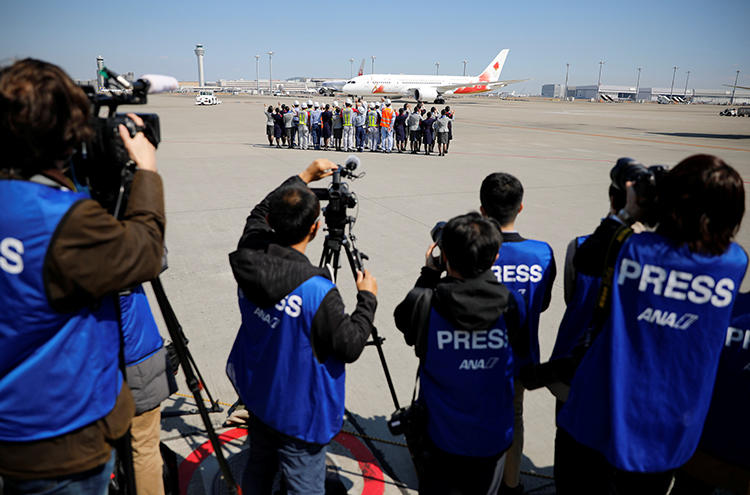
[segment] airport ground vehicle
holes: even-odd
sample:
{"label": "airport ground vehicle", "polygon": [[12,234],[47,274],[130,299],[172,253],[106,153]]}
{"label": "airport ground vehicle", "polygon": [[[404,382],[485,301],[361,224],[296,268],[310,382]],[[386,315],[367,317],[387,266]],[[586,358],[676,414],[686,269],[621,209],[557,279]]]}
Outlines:
{"label": "airport ground vehicle", "polygon": [[213,90],[200,90],[198,94],[195,99],[195,105],[214,105],[221,104],[221,100],[216,97]]}

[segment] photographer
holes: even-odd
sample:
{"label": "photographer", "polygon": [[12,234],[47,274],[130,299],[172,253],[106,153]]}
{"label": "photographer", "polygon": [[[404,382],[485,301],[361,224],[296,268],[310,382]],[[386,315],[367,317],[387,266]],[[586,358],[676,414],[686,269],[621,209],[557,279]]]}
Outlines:
{"label": "photographer", "polygon": [[[420,385],[419,403],[426,408],[426,445],[423,459],[417,458],[420,494],[497,494],[502,478],[505,455],[513,440],[514,407],[513,369],[514,350],[524,352],[525,337],[520,330],[525,316],[523,298],[500,283],[490,269],[497,256],[502,239],[497,223],[474,212],[453,218],[444,227],[437,244],[432,244],[426,253],[426,263],[413,289],[394,311],[396,326],[404,333],[407,344],[414,345],[416,354],[420,359],[419,375]],[[432,256],[436,246],[442,251],[439,258]],[[447,276],[440,278],[443,270],[447,270]]]}
{"label": "photographer", "polygon": [[725,337],[710,408],[704,425],[699,447],[691,459],[676,474],[675,483],[670,495],[711,495],[718,487],[740,495],[747,495],[750,491],[750,429],[744,426],[750,414],[750,292],[738,293],[734,306],[732,320]]}
{"label": "photographer", "polygon": [[[116,291],[154,278],[161,270],[165,219],[161,178],[156,172],[155,149],[140,131],[132,138],[124,126],[119,127],[120,137],[137,168],[124,218],[119,222],[86,194],[78,192],[63,173],[77,145],[93,136],[89,122],[90,104],[85,95],[58,66],[28,58],[0,71],[0,194],[0,295],[4,304],[0,316],[0,470],[8,493],[25,493],[58,487],[83,493],[105,493],[113,468],[112,442],[126,433],[134,412],[133,399],[117,365],[120,346]],[[144,124],[136,115],[129,115],[139,126]]]}
{"label": "photographer", "polygon": [[[731,240],[738,230],[744,211],[744,186],[737,172],[715,156],[695,154],[659,177],[639,170],[621,180],[627,189],[627,206],[614,218],[609,216],[578,249],[573,262],[577,272],[595,276],[610,273],[601,283],[610,285],[609,314],[591,336],[593,340],[574,376],[568,400],[558,415],[559,428],[555,462],[557,493],[622,493],[665,494],[674,470],[686,462],[696,449],[709,406],[725,331],[730,321],[732,305],[747,266],[747,254]],[[628,237],[625,224],[643,218],[657,229]]]}
{"label": "photographer", "polygon": [[[492,269],[498,280],[512,290],[521,294],[526,302],[527,322],[526,328],[530,354],[527,360],[516,359],[515,367],[518,371],[525,364],[539,364],[539,343],[538,330],[541,313],[550,306],[552,286],[556,275],[556,267],[553,251],[550,245],[543,241],[523,238],[515,228],[517,216],[523,211],[523,186],[517,178],[509,174],[498,172],[488,175],[483,181],[480,188],[481,211],[483,215],[493,218],[500,226],[502,242],[498,257],[494,263]],[[508,495],[523,493],[523,486],[520,482],[520,471],[524,438],[523,410],[524,388],[520,380],[516,380],[514,386],[515,390],[514,401],[515,418],[514,429],[514,441],[507,455],[501,494]]]}
{"label": "photographer", "polygon": [[328,269],[315,267],[303,253],[321,228],[319,200],[306,184],[332,175],[337,165],[327,160],[316,160],[301,173],[286,180],[251,211],[237,250],[230,254],[230,262],[237,284],[242,323],[228,360],[227,374],[251,415],[250,455],[242,483],[245,493],[270,494],[275,474],[280,469],[288,494],[324,494],[326,446],[341,428],[344,414],[345,364],[353,362],[359,357],[371,332],[376,304],[377,285],[374,277],[366,270],[357,277],[357,307],[350,317],[345,313],[344,304]]}

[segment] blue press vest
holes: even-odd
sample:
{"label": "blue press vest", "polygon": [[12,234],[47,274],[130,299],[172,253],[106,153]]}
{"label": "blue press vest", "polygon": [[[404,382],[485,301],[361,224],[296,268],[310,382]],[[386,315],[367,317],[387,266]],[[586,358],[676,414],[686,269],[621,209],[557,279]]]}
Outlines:
{"label": "blue press vest", "polygon": [[558,416],[558,424],[579,442],[600,452],[618,469],[635,472],[661,472],[679,467],[691,457],[697,446],[710,401],[725,332],[730,320],[733,301],[747,267],[747,256],[739,245],[732,243],[723,255],[713,256],[691,253],[686,246],[675,247],[659,234],[643,233],[630,236],[621,249],[615,267],[610,314],[602,330],[586,354],[573,379],[569,398]]}
{"label": "blue press vest", "polygon": [[549,282],[549,267],[553,259],[553,253],[551,248],[546,242],[526,239],[518,242],[503,242],[499,250],[499,255],[493,264],[492,269],[499,282],[503,283],[508,288],[521,294],[525,301],[529,334],[529,358],[518,358],[515,363],[517,368],[527,364],[538,364],[540,360],[538,329],[540,316],[545,295]]}
{"label": "blue press vest", "polygon": [[721,459],[750,469],[750,429],[747,424],[750,417],[750,293],[737,294],[734,306],[732,320],[725,337],[710,408],[705,423],[700,443],[700,448]]}
{"label": "blue press vest", "polygon": [[87,194],[70,192],[31,182],[16,180],[0,180],[0,299],[2,303],[0,314],[0,441],[24,442],[57,437],[87,425],[107,415],[113,408],[122,384],[122,377],[118,368],[119,334],[113,297],[104,297],[97,308],[86,307],[75,313],[59,313],[49,306],[43,278],[43,266],[50,242],[61,220],[76,202],[88,198]]}
{"label": "blue press vest", "polygon": [[139,285],[127,295],[120,296],[121,316],[124,347],[124,357],[126,366],[131,366],[140,363],[152,355],[163,346],[163,341],[153,316],[143,287]]}
{"label": "blue press vest", "polygon": [[[488,457],[504,452],[512,444],[514,415],[513,357],[508,338],[506,324],[502,315],[491,329],[457,330],[435,310],[431,308],[428,333],[426,356],[420,368],[420,399],[424,401],[428,414],[428,434],[437,447],[448,453],[465,456]],[[523,303],[519,295],[515,294],[520,311],[523,315]]]}
{"label": "blue press vest", "polygon": [[326,444],[339,432],[343,423],[345,392],[345,371],[343,362],[330,356],[325,363],[318,362],[313,353],[310,331],[313,319],[324,297],[335,286],[331,281],[316,275],[301,284],[275,306],[261,308],[250,302],[239,289],[239,304],[242,317],[242,323],[228,360],[227,374],[248,409],[265,424],[282,433],[311,443]]}
{"label": "blue press vest", "polygon": [[[567,305],[559,327],[555,343],[550,360],[569,357],[574,349],[581,341],[583,335],[590,325],[600,286],[601,278],[576,272],[575,281],[575,289],[571,299]],[[588,236],[581,236],[576,239],[578,247],[585,241]]]}

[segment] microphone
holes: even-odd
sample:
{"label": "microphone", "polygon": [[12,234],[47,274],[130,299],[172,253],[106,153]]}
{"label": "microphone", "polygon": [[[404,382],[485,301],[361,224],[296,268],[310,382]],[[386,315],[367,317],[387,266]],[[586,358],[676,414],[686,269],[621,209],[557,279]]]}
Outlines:
{"label": "microphone", "polygon": [[149,83],[148,95],[176,90],[179,87],[177,79],[171,76],[151,74],[146,74],[139,78]]}
{"label": "microphone", "polygon": [[357,169],[360,164],[360,160],[357,156],[353,155],[351,155],[347,157],[347,158],[344,165],[345,168],[351,171]]}

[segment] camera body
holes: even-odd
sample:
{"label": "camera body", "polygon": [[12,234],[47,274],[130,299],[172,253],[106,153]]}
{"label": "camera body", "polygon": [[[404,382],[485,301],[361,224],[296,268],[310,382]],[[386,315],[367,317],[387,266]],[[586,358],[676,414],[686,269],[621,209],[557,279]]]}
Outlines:
{"label": "camera body", "polygon": [[631,158],[624,157],[617,160],[615,165],[610,172],[610,176],[613,186],[619,190],[625,192],[627,182],[633,182],[633,187],[637,197],[639,204],[644,211],[645,215],[642,221],[649,226],[655,223],[655,210],[657,206],[658,189],[661,179],[667,171],[667,167],[662,165],[654,165],[647,167],[639,162]]}
{"label": "camera body", "polygon": [[391,416],[387,422],[390,433],[395,436],[403,434],[408,435],[424,427],[426,419],[426,410],[421,401],[415,401],[408,406],[397,409]]}
{"label": "camera body", "polygon": [[[119,125],[124,125],[133,138],[137,132],[143,132],[147,139],[157,148],[160,141],[160,122],[157,114],[137,113],[144,123],[143,127],[138,127],[127,115],[116,112],[119,105],[137,105],[146,104],[150,83],[142,78],[131,84],[105,68],[106,81],[113,81],[120,85],[129,84],[129,89],[115,89],[100,93],[90,86],[81,86],[92,104],[92,117],[90,123],[94,131],[92,141],[82,144],[73,156],[71,171],[73,181],[88,190],[92,197],[111,213],[116,216],[126,203],[130,185],[135,171],[135,165],[130,158],[119,133]],[[106,116],[98,116],[104,106],[109,110]]]}

